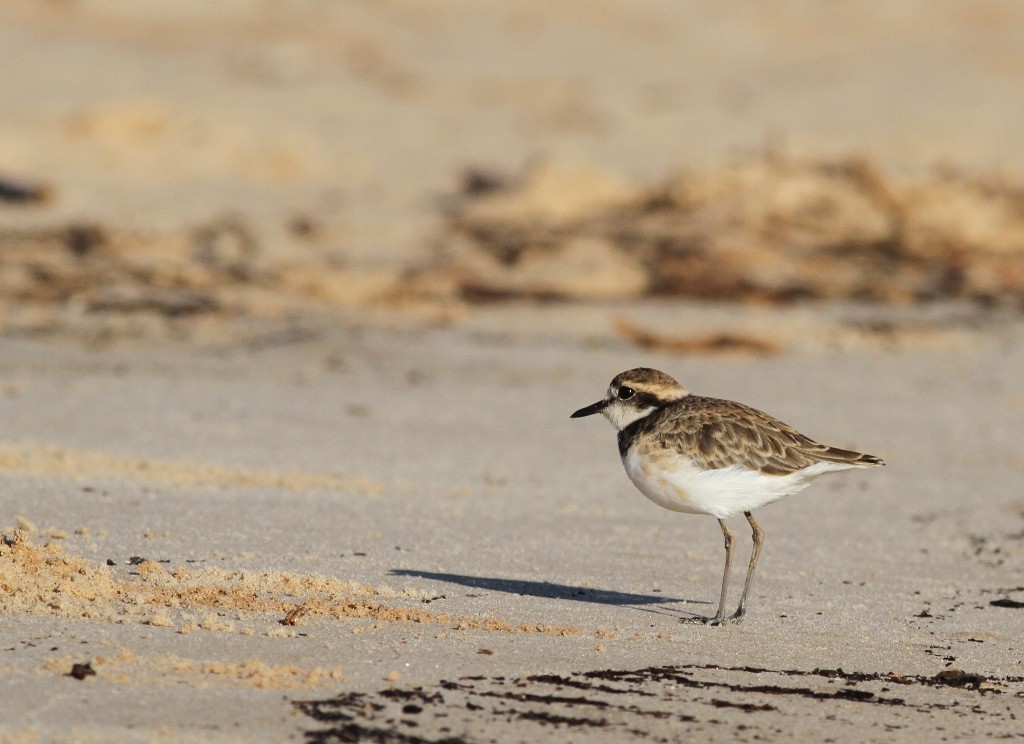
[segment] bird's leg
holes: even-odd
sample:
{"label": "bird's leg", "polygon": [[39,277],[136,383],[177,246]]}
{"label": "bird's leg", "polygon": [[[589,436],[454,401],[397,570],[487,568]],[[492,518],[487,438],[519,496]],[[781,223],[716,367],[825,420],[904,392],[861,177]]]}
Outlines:
{"label": "bird's leg", "polygon": [[720,600],[717,612],[715,616],[707,621],[710,625],[719,625],[723,623],[725,619],[725,607],[730,574],[733,536],[726,523],[723,519],[718,519],[723,535],[726,555]]}
{"label": "bird's leg", "polygon": [[752,581],[755,569],[763,543],[764,536],[764,532],[757,521],[752,517],[751,512],[743,512],[752,529],[753,547],[744,586],[737,611],[729,618],[738,622],[745,616],[745,604]]}

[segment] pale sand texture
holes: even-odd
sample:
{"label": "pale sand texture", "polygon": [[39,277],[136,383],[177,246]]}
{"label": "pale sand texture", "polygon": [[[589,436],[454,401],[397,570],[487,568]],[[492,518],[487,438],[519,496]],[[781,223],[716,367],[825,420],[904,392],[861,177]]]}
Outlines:
{"label": "pale sand texture", "polygon": [[[1024,10],[1009,0],[875,4],[549,1],[456,2],[4,0],[0,9],[0,180],[40,185],[44,203],[0,203],[0,742],[462,741],[965,740],[1024,734],[1024,609],[1023,530],[1024,327],[1012,300],[997,311],[959,303],[925,307],[703,305],[639,299],[653,276],[591,225],[550,254],[524,250],[517,274],[470,250],[452,274],[437,270],[438,245],[461,257],[451,216],[540,207],[554,223],[642,197],[685,170],[719,198],[679,199],[683,210],[699,205],[702,241],[807,238],[888,245],[896,215],[899,237],[922,255],[960,245],[999,258],[967,272],[968,299],[1014,297],[1024,151]],[[627,483],[609,426],[567,416],[599,395],[615,372],[643,364],[663,368],[696,392],[734,398],[767,410],[822,441],[885,457],[883,470],[835,476],[758,514],[768,534],[745,624],[717,629],[678,622],[713,608],[723,553],[714,521],[659,511]],[[884,173],[886,210],[856,210],[863,193],[826,166],[853,153]],[[465,169],[528,180],[512,197],[453,211]],[[586,303],[467,305],[457,289],[588,298]],[[761,295],[775,289],[778,254],[761,253]],[[975,181],[931,172],[943,162],[985,176]],[[823,265],[820,286],[859,286]],[[804,261],[781,273],[807,281]]]}
{"label": "pale sand texture", "polygon": [[[882,739],[889,730],[955,737],[1017,732],[1022,697],[1021,610],[989,604],[1001,598],[1024,599],[1019,569],[1024,552],[1024,503],[1016,487],[1024,461],[1017,439],[1024,403],[1014,383],[1024,371],[1024,327],[1007,322],[956,350],[807,351],[766,359],[638,354],[623,342],[595,347],[516,324],[514,309],[483,330],[321,331],[319,338],[270,349],[84,351],[5,341],[2,377],[18,384],[2,401],[8,448],[0,508],[10,518],[0,583],[17,591],[3,603],[2,716],[6,732],[146,741],[172,731],[208,740],[279,740],[331,727],[300,713],[291,703],[347,697],[302,708],[320,716],[410,697],[421,713],[377,712],[356,724],[439,740],[448,734],[510,742],[548,736],[614,741],[690,735],[721,738],[811,733],[847,740]],[[823,440],[880,454],[890,463],[884,470],[835,476],[760,513],[768,537],[748,621],[737,628],[680,625],[679,617],[709,611],[720,570],[721,538],[713,521],[664,513],[636,494],[620,470],[611,429],[597,421],[569,421],[568,413],[594,397],[620,368],[641,362],[669,370],[699,392],[735,397],[767,409]],[[201,478],[202,473],[307,472],[311,485],[297,489],[264,480]],[[978,691],[933,684],[932,676],[952,667],[987,678]],[[67,463],[96,463],[98,451],[133,468],[86,468],[73,478]],[[91,661],[96,674],[81,681],[65,676],[73,663]],[[353,477],[380,487],[350,489]],[[840,668],[852,678],[813,672]]]}
{"label": "pale sand texture", "polygon": [[82,0],[72,3],[7,0],[0,40],[8,67],[0,88],[0,172],[51,182],[59,194],[50,213],[153,231],[202,222],[224,211],[238,212],[273,234],[276,252],[291,251],[283,226],[296,212],[315,215],[350,265],[368,267],[407,262],[439,220],[438,200],[470,165],[515,171],[538,159],[583,164],[645,182],[686,168],[705,168],[771,145],[796,154],[871,156],[894,174],[918,173],[943,161],[987,172],[1024,169],[1023,49],[1018,41],[1024,12],[1013,0],[974,3],[909,0],[884,5],[829,5],[793,0],[754,7],[647,0],[624,5],[573,0],[479,3],[468,0],[438,4],[236,0],[231,3]]}

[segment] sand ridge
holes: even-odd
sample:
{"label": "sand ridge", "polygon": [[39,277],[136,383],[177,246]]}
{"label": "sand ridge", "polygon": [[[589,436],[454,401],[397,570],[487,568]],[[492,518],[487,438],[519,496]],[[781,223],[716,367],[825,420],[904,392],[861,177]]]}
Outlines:
{"label": "sand ridge", "polygon": [[[231,662],[185,658],[174,654],[140,655],[126,649],[112,655],[98,655],[88,662],[91,669],[108,681],[120,684],[176,684],[186,681],[194,687],[205,688],[217,685],[232,685],[257,689],[291,689],[336,686],[343,679],[342,666],[304,668],[295,664],[274,664],[255,658],[240,662]],[[44,665],[43,672],[65,674],[82,658],[77,655],[49,658]]]}
{"label": "sand ridge", "polygon": [[304,622],[305,616],[339,620],[367,619],[380,623],[408,623],[445,625],[457,630],[547,634],[557,636],[580,635],[580,628],[548,624],[512,623],[496,617],[460,616],[426,610],[412,603],[422,604],[426,595],[415,590],[368,586],[313,574],[305,575],[276,571],[238,571],[180,566],[168,569],[154,561],[141,562],[130,574],[68,553],[57,543],[34,544],[28,532],[16,529],[0,543],[0,589],[5,597],[0,612],[97,619],[120,624],[139,623],[160,627],[177,627],[180,633],[190,633],[197,629],[251,635],[262,625],[266,635],[286,637],[295,633],[288,627]]}
{"label": "sand ridge", "polygon": [[230,214],[161,231],[82,223],[0,230],[0,330],[77,335],[100,341],[133,338],[229,338],[243,335],[241,319],[313,318],[359,310],[449,320],[482,305],[517,299],[567,303],[668,297],[700,301],[735,300],[785,306],[809,300],[842,300],[900,306],[938,300],[1018,307],[1022,289],[1020,232],[1024,227],[1021,183],[998,171],[977,175],[946,169],[908,184],[890,177],[871,159],[839,156],[801,159],[771,152],[730,165],[687,172],[658,182],[628,183],[614,171],[556,162],[524,167],[517,173],[495,174],[469,169],[460,192],[448,195],[453,208],[438,216],[436,231],[420,240],[435,250],[402,261],[355,267],[333,253],[333,236],[308,217],[294,217],[275,233],[242,216]]}
{"label": "sand ridge", "polygon": [[[886,177],[876,163],[863,158],[803,159],[771,153],[720,168],[686,172],[660,183],[626,188],[610,174],[559,164],[536,165],[510,177],[491,174],[487,189],[467,184],[437,243],[440,258],[418,274],[422,292],[480,302],[527,297],[552,301],[617,300],[650,296],[788,304],[798,300],[854,300],[899,305],[939,299],[1018,304],[1021,291],[1021,185],[999,173],[971,176],[948,169],[911,184]],[[415,279],[403,291],[416,291]]]}
{"label": "sand ridge", "polygon": [[56,475],[77,480],[122,478],[180,486],[196,486],[277,488],[292,492],[318,490],[365,494],[379,494],[385,491],[385,485],[365,476],[347,476],[324,472],[314,473],[292,470],[280,470],[143,458],[92,451],[84,451],[52,446],[2,443],[0,447],[0,471],[15,471],[32,475]]}

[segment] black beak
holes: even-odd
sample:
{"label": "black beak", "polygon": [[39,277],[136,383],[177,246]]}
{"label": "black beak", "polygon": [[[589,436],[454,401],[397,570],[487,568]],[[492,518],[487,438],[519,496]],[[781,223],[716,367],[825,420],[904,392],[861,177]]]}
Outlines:
{"label": "black beak", "polygon": [[608,400],[602,400],[580,409],[571,414],[571,418],[576,418],[588,416],[602,412],[608,405]]}

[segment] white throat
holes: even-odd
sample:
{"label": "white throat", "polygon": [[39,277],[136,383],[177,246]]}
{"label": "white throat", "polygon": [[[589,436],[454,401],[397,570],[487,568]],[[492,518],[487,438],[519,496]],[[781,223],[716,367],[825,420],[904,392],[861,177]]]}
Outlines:
{"label": "white throat", "polygon": [[649,406],[639,409],[624,402],[617,400],[612,400],[605,408],[602,413],[619,432],[639,419],[643,418],[657,409],[653,406]]}

